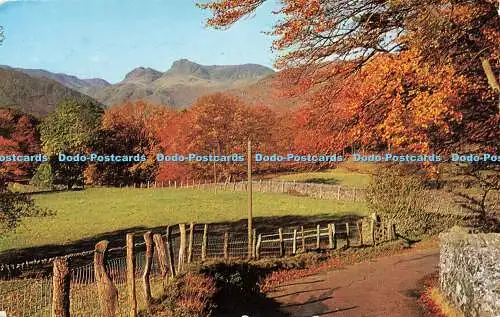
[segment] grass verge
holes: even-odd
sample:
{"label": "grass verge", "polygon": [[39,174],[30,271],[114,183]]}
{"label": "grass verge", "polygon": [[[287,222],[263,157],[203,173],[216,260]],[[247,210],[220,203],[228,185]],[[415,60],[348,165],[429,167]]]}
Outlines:
{"label": "grass verge", "polygon": [[436,317],[464,317],[464,314],[456,308],[452,306],[439,289],[438,272],[436,272],[424,281],[425,288],[419,298],[419,303],[431,314]]}

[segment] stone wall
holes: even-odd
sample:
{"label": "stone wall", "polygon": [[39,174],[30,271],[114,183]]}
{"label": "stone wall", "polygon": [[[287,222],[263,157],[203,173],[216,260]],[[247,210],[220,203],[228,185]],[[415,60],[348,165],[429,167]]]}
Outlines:
{"label": "stone wall", "polygon": [[450,302],[462,311],[466,317],[500,317],[500,233],[480,234],[470,234],[465,228],[455,227],[440,235],[440,289]]}

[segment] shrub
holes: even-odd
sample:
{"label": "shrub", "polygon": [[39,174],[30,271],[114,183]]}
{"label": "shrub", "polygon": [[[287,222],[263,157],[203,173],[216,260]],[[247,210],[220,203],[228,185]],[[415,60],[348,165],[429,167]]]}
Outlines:
{"label": "shrub", "polygon": [[35,186],[41,189],[50,190],[54,189],[53,188],[53,175],[51,165],[48,163],[44,163],[40,164],[30,182],[30,184]]}
{"label": "shrub", "polygon": [[187,317],[210,316],[213,308],[212,300],[216,292],[216,288],[214,279],[210,277],[195,273],[188,273],[179,277],[167,285],[166,297],[161,306],[159,311],[154,316],[175,317]]}
{"label": "shrub", "polygon": [[427,180],[427,171],[417,166],[408,164],[380,166],[375,172],[367,189],[367,201],[369,208],[375,212],[383,220],[390,220],[395,221],[397,228],[397,233],[408,240],[420,240],[424,235],[436,233],[450,227],[458,221],[457,215],[439,213],[431,212],[429,207],[435,203],[433,195],[430,195],[429,183]]}

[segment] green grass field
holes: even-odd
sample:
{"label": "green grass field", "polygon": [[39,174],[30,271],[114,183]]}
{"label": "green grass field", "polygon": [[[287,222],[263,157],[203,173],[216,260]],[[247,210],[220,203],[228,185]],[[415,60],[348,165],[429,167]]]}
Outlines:
{"label": "green grass field", "polygon": [[[63,244],[104,233],[135,227],[154,227],[185,222],[207,223],[239,220],[246,217],[247,197],[245,192],[217,192],[207,190],[185,189],[130,189],[108,188],[92,188],[87,190],[43,194],[34,196],[36,203],[41,206],[49,208],[58,214],[54,216],[24,219],[18,229],[0,239],[0,252],[11,249],[54,244]],[[285,194],[255,193],[253,203],[254,217],[285,216],[291,215],[308,216],[329,214],[336,215],[363,215],[367,209],[363,202],[332,201],[292,196]]]}
{"label": "green grass field", "polygon": [[312,183],[337,184],[352,187],[365,188],[369,184],[371,176],[367,171],[359,171],[359,172],[348,170],[347,168],[339,167],[341,168],[326,170],[327,171],[316,172],[296,173],[288,175],[283,175],[274,179],[279,180],[303,182]]}

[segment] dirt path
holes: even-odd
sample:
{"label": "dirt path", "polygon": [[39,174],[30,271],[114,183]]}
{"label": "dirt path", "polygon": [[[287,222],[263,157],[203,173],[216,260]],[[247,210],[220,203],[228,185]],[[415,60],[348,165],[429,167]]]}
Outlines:
{"label": "dirt path", "polygon": [[417,303],[416,299],[420,281],[427,275],[437,270],[439,251],[434,249],[417,251],[411,253],[376,259],[372,261],[353,265],[342,270],[327,272],[301,279],[286,282],[267,295],[280,304],[280,309],[287,315],[294,317],[310,317],[314,316],[355,317],[373,316],[396,317],[421,317],[423,313]]}

